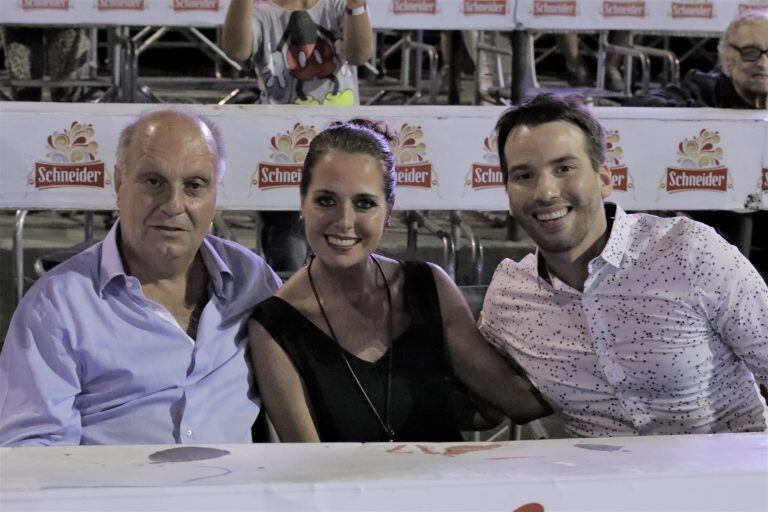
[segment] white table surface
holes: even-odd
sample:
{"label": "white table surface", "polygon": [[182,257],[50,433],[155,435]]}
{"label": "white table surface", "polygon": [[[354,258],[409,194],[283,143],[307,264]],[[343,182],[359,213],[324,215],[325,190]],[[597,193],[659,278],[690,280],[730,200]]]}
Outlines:
{"label": "white table surface", "polygon": [[494,443],[312,444],[221,445],[206,447],[138,446],[23,448],[0,448],[0,509],[6,512],[20,510],[457,510],[557,511],[572,510],[612,511],[635,510],[669,510],[768,511],[768,435],[761,433],[596,439],[568,439]]}

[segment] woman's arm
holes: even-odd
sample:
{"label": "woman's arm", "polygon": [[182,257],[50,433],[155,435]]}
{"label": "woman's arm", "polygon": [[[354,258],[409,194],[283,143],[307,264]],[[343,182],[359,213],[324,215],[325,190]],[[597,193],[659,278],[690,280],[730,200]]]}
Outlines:
{"label": "woman's arm", "polygon": [[518,424],[524,424],[553,412],[530,382],[511,367],[482,337],[461,292],[452,280],[438,267],[430,264],[436,282],[448,352],[456,375],[468,388],[474,394],[500,410]]}
{"label": "woman's arm", "polygon": [[[363,14],[353,15],[345,11],[344,18],[344,50],[345,58],[353,65],[361,65],[372,57],[372,30],[369,16],[367,10]],[[352,9],[364,7],[366,3],[365,0],[347,0],[346,5],[347,9]]]}
{"label": "woman's arm", "polygon": [[222,48],[229,57],[237,61],[245,61],[251,57],[253,50],[252,18],[253,0],[231,0],[225,19],[222,34]]}
{"label": "woman's arm", "polygon": [[307,395],[303,382],[286,353],[260,323],[253,319],[249,320],[249,341],[250,355],[262,399],[270,419],[276,430],[281,442],[320,442],[319,436],[313,420]]}

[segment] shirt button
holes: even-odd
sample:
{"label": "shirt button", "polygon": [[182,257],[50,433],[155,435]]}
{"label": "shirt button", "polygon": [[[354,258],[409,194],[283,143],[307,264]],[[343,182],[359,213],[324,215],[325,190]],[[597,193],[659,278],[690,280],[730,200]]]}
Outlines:
{"label": "shirt button", "polygon": [[186,433],[187,437],[191,437],[193,434],[193,430],[190,428],[189,427],[186,431]]}

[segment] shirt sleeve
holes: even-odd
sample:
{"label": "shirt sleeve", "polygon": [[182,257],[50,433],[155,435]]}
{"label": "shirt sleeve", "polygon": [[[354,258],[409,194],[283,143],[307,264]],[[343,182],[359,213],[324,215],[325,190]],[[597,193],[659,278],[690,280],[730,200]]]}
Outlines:
{"label": "shirt sleeve", "polygon": [[705,310],[710,324],[723,340],[746,365],[753,374],[757,382],[763,385],[768,385],[768,286],[752,264],[743,256],[739,250],[714,233],[709,244],[700,251],[701,257],[700,268],[707,270],[700,273],[702,277],[698,287],[701,303]]}
{"label": "shirt sleeve", "polygon": [[42,446],[58,444],[65,445],[81,444],[81,415],[75,406],[75,397],[80,391],[80,381],[75,360],[66,333],[56,321],[55,311],[45,307],[39,294],[34,298],[27,295],[14,315],[0,355],[0,445],[8,446],[37,445]]}

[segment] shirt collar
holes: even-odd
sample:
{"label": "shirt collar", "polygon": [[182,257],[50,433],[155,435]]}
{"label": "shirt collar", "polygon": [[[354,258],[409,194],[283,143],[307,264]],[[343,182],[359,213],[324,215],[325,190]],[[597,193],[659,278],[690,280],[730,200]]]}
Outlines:
{"label": "shirt collar", "polygon": [[604,207],[608,223],[609,235],[607,242],[599,257],[614,267],[619,268],[624,257],[628,249],[630,238],[630,218],[621,207],[613,203],[606,203]]}
{"label": "shirt collar", "polygon": [[[613,203],[605,203],[604,206],[607,222],[607,228],[609,232],[609,237],[603,250],[598,257],[617,268],[619,267],[627,250],[630,237],[629,217],[620,206]],[[538,247],[536,249],[536,263],[538,276],[551,285],[552,281],[547,268],[546,260]]]}
{"label": "shirt collar", "polygon": [[102,294],[107,285],[113,280],[122,276],[124,282],[126,276],[124,267],[119,252],[117,245],[117,236],[119,228],[119,218],[114,224],[106,236],[102,243],[99,273],[99,278],[98,293]]}
{"label": "shirt collar", "polygon": [[[119,218],[106,236],[102,244],[99,278],[99,293],[102,294],[107,285],[115,279],[121,276],[124,283],[127,276],[117,244],[117,239],[119,231]],[[225,300],[231,290],[234,277],[232,272],[228,266],[215,250],[210,240],[210,236],[206,236],[200,249],[204,264],[209,275],[214,294],[220,299]]]}

